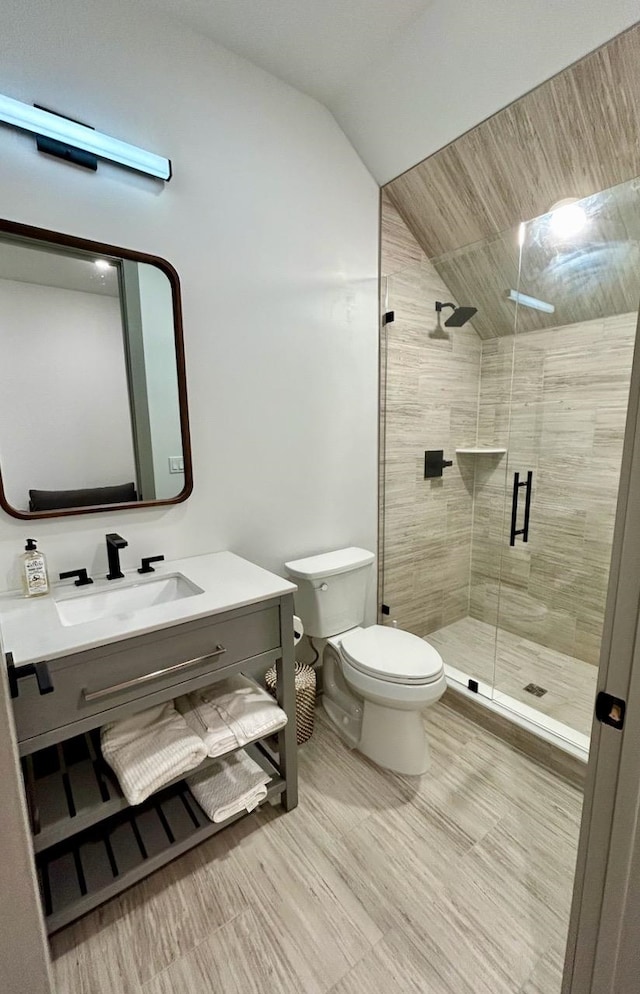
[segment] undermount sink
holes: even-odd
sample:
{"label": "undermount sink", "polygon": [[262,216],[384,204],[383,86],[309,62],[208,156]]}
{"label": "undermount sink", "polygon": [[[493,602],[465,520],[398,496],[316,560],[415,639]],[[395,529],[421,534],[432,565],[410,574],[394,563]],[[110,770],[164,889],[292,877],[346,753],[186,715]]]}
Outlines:
{"label": "undermount sink", "polygon": [[107,617],[128,616],[140,610],[201,594],[203,590],[180,573],[168,575],[144,581],[120,585],[111,589],[88,592],[55,600],[55,605],[62,625],[71,626],[86,623]]}

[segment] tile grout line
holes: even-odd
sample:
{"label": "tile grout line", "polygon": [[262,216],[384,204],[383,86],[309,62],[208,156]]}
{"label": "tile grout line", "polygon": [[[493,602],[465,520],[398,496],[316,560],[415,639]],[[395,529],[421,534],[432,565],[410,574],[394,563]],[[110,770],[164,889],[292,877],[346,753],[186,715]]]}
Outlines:
{"label": "tile grout line", "polygon": [[139,988],[139,994],[143,994],[150,984],[155,983],[162,975],[166,973],[187,956],[191,956],[195,952],[221,930],[239,919],[249,911],[251,910],[251,905],[247,903],[247,906],[222,924],[215,927],[189,949],[183,952],[155,974],[147,979]]}

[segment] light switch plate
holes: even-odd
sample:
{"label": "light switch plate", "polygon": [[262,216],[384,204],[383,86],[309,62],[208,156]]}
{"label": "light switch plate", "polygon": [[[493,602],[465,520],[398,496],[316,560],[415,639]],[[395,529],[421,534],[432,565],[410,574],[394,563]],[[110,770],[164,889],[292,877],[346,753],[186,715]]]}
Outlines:
{"label": "light switch plate", "polygon": [[184,473],[184,458],[176,456],[168,458],[169,468],[169,474],[175,474]]}

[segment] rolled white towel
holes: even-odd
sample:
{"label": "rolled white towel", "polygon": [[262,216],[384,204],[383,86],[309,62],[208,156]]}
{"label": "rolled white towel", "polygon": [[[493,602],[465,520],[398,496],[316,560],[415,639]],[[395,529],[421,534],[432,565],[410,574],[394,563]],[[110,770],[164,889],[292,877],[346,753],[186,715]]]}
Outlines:
{"label": "rolled white towel", "polygon": [[267,795],[267,785],[271,777],[242,750],[187,777],[186,783],[200,806],[208,817],[215,823],[223,822],[234,815],[243,811],[252,811]]}
{"label": "rolled white towel", "polygon": [[101,747],[104,758],[115,772],[123,792],[129,804],[136,805],[177,777],[192,770],[206,758],[207,752],[202,739],[191,731],[184,719],[176,710],[171,701],[148,709],[132,716],[106,725],[101,728]]}
{"label": "rolled white towel", "polygon": [[203,739],[209,756],[216,757],[243,746],[254,740],[275,733],[287,723],[287,716],[268,693],[254,681],[241,674],[236,674],[207,688],[178,699],[175,704],[191,729]]}

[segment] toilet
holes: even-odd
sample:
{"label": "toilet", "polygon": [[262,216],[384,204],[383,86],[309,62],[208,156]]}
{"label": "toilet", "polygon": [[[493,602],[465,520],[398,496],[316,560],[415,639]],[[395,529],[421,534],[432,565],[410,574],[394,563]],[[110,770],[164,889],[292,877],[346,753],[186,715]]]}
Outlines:
{"label": "toilet", "polygon": [[434,648],[417,636],[397,628],[377,625],[363,627],[367,590],[374,554],[364,549],[351,547],[286,563],[285,568],[298,587],[295,597],[296,609],[309,636],[327,640],[323,655],[324,709],[344,741],[382,767],[406,775],[421,775],[429,767],[429,748],[422,717],[424,708],[440,699],[447,687],[442,658]]}

